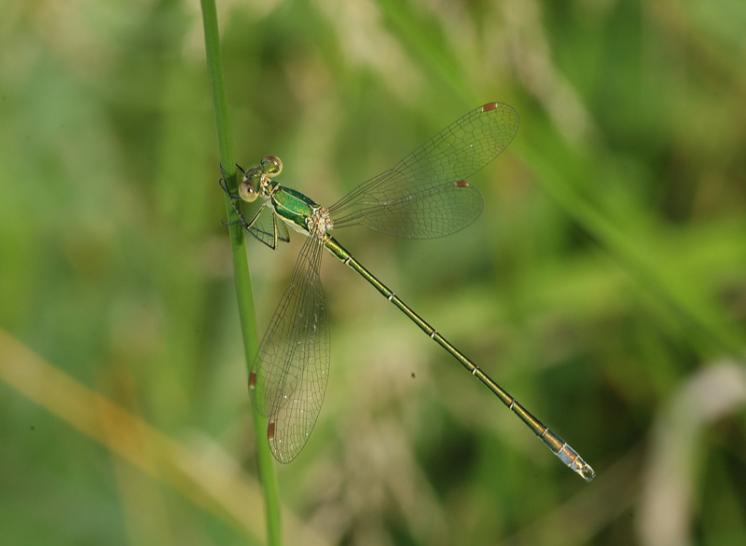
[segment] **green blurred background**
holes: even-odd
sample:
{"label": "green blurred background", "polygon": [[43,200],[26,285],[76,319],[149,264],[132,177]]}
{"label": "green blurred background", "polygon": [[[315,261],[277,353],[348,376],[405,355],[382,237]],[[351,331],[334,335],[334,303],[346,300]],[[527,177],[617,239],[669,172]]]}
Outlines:
{"label": "green blurred background", "polygon": [[[292,465],[278,467],[287,543],[364,545],[599,544],[746,544],[746,375],[743,369],[746,314],[746,41],[746,2],[731,0],[538,2],[534,0],[478,1],[219,1],[226,84],[237,156],[246,165],[271,152],[284,159],[283,182],[327,203],[383,169],[469,109],[494,99],[516,106],[523,121],[514,145],[476,178],[486,200],[485,213],[472,227],[445,240],[402,242],[359,229],[337,233],[341,241],[409,303],[585,455],[599,474],[589,485],[563,467],[514,417],[359,278],[327,256],[322,273],[331,307],[332,373],[320,419],[306,449]],[[264,535],[253,437],[217,164],[217,146],[198,2],[173,0],[126,2],[3,2],[0,28],[0,524],[2,545],[172,544],[201,545],[258,544]],[[301,238],[273,253],[254,241],[248,245],[260,330],[264,329],[287,281]]]}

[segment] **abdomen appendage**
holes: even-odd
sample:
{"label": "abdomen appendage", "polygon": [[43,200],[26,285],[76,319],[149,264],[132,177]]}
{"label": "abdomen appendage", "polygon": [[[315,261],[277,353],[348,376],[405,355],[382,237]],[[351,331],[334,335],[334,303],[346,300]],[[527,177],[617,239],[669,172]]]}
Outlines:
{"label": "abdomen appendage", "polygon": [[561,438],[550,430],[546,428],[540,437],[551,451],[570,469],[587,481],[592,481],[595,477],[595,472],[591,466],[582,458],[576,450]]}

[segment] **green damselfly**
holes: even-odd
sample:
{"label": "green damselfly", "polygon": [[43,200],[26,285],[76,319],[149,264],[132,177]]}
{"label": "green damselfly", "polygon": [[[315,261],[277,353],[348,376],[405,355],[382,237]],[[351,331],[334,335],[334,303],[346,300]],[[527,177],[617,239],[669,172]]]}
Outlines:
{"label": "green damselfly", "polygon": [[[282,170],[282,162],[275,156],[265,156],[259,164],[247,170],[240,168],[241,176],[236,193],[231,191],[223,178],[220,183],[232,200],[241,225],[258,240],[275,250],[278,241],[289,241],[288,227],[306,236],[288,287],[270,322],[250,371],[249,387],[257,390],[260,409],[268,418],[267,437],[276,460],[286,463],[294,459],[306,444],[317,419],[324,398],[330,362],[325,300],[320,280],[320,264],[324,248],[361,276],[492,392],[506,406],[522,420],[564,464],[588,481],[595,477],[594,471],[573,448],[547,427],[350,254],[332,235],[332,230],[355,225],[362,225],[379,232],[414,239],[436,238],[457,232],[473,222],[483,209],[483,198],[467,179],[500,154],[514,138],[519,125],[517,112],[506,104],[492,102],[468,112],[391,168],[361,184],[330,207],[321,206],[305,195],[273,180]],[[261,198],[263,203],[250,218],[242,209],[243,202],[251,203]]]}

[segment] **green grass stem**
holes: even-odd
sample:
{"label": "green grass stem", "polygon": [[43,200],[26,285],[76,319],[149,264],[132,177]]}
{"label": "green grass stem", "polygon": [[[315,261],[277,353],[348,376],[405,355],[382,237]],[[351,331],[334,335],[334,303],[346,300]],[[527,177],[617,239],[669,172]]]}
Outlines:
{"label": "green grass stem", "polygon": [[[235,188],[236,182],[236,173],[232,150],[232,142],[224,90],[217,17],[214,0],[201,0],[207,64],[211,78],[221,165],[223,165],[229,186]],[[236,215],[228,197],[225,198],[225,205],[232,251],[235,284],[247,372],[257,351],[258,343],[251,279],[243,230],[239,224],[235,223]],[[281,519],[279,497],[274,465],[266,436],[266,420],[258,410],[258,404],[255,396],[251,396],[256,439],[259,477],[262,484],[265,505],[267,545],[276,546],[282,544],[281,531]]]}

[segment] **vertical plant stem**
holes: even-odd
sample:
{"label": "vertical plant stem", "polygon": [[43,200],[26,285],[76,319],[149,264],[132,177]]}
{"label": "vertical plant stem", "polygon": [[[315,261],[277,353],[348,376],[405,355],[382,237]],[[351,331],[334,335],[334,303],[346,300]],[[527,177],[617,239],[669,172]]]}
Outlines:
{"label": "vertical plant stem", "polygon": [[[232,142],[225,99],[217,17],[214,0],[201,0],[207,63],[211,79],[221,164],[223,165],[229,187],[236,188],[236,173],[232,151]],[[235,284],[247,372],[256,353],[258,346],[251,278],[248,263],[243,229],[238,222],[230,200],[226,196],[225,205],[232,250]],[[256,397],[252,395],[251,398],[256,439],[259,476],[262,484],[265,506],[267,544],[271,546],[281,546],[281,523],[279,497],[274,467],[266,435],[266,419],[259,413]]]}

